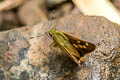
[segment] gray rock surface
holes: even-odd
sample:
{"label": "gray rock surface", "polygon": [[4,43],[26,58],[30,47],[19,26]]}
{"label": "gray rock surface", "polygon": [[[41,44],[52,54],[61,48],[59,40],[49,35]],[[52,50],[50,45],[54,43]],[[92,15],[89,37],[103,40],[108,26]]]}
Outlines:
{"label": "gray rock surface", "polygon": [[[40,23],[31,27],[27,26],[22,28],[15,29],[3,32],[0,32],[0,68],[0,79],[7,80],[119,80],[120,78],[120,26],[114,23],[113,23],[102,17],[87,16],[75,15],[71,15],[53,21],[49,21],[43,22]],[[53,51],[50,49],[50,45],[53,41],[52,40],[47,34],[46,32],[51,28],[55,28],[58,30],[63,31],[67,33],[80,39],[88,41],[96,45],[96,50],[92,52],[87,56],[83,62],[81,67],[80,67],[71,60],[64,52],[58,51]]]}

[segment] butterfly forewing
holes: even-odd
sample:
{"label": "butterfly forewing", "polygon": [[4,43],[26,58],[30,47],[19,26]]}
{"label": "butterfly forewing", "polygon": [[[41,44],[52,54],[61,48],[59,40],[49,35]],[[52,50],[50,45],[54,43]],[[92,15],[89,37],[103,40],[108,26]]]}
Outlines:
{"label": "butterfly forewing", "polygon": [[68,38],[70,43],[75,47],[80,54],[81,57],[85,56],[86,54],[91,52],[95,50],[96,46],[95,48],[95,45],[89,42],[82,40],[79,39],[72,36],[68,34],[64,33],[67,37]]}

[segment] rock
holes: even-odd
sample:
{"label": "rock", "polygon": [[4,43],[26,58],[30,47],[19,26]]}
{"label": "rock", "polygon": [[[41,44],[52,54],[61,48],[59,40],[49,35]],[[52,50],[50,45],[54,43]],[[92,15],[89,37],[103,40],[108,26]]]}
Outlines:
{"label": "rock", "polygon": [[118,0],[111,0],[111,1],[115,7],[119,10],[120,10],[120,1]]}
{"label": "rock", "polygon": [[52,7],[56,5],[60,4],[68,0],[46,0],[46,3],[48,7]]}
{"label": "rock", "polygon": [[79,14],[83,15],[83,13],[76,7],[75,6],[71,12],[71,14]]}
{"label": "rock", "polygon": [[70,15],[73,11],[74,13],[73,9],[74,11],[73,6],[71,3],[66,3],[58,7],[56,7],[56,9],[51,10],[48,14],[49,21],[50,20],[57,19],[67,15]]}
{"label": "rock", "polygon": [[12,29],[18,27],[19,24],[20,26],[20,21],[19,20],[14,12],[10,11],[11,12],[0,12],[0,31],[2,31]]}
{"label": "rock", "polygon": [[[1,54],[0,67],[1,65],[0,73],[1,73],[0,77],[4,78],[6,80],[10,79],[13,80],[65,80],[115,80],[115,79],[119,80],[120,78],[120,43],[119,45],[120,37],[120,26],[114,23],[113,23],[102,17],[89,16],[77,15],[71,15],[52,21],[50,21],[42,22],[32,27],[25,27],[17,29],[15,29],[3,32],[0,32],[0,45],[5,45],[1,47],[0,46],[0,50],[4,48],[4,50],[0,52]],[[50,44],[54,41],[47,34],[46,32],[51,28],[55,28],[60,31],[63,31],[71,35],[80,39],[88,41],[96,45],[96,49],[92,52],[88,54],[88,55],[82,63],[81,66],[79,66],[71,60],[67,54],[63,52],[55,50],[56,51],[54,51],[50,49]]]}
{"label": "rock", "polygon": [[31,1],[26,1],[18,10],[18,14],[20,19],[23,24],[28,25],[32,25],[40,22],[48,20],[47,19],[47,15],[45,5],[44,6],[45,0],[29,0]]}

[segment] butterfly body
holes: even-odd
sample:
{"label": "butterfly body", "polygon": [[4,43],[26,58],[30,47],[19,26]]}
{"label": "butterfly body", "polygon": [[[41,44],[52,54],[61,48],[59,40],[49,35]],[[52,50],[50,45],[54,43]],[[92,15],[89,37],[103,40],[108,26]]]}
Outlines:
{"label": "butterfly body", "polygon": [[[54,29],[50,29],[48,33],[49,33],[49,34],[52,38],[54,41],[55,45],[57,45],[60,49],[66,53],[67,53],[67,54],[73,61],[79,65],[81,61],[82,59],[83,61],[83,59],[86,55],[86,53],[93,51],[95,49],[95,45],[94,45],[91,43],[81,40],[80,40],[69,35],[61,31],[58,31]],[[88,45],[89,47],[89,43],[91,45],[92,49],[88,49],[88,51],[86,51],[87,47]]]}

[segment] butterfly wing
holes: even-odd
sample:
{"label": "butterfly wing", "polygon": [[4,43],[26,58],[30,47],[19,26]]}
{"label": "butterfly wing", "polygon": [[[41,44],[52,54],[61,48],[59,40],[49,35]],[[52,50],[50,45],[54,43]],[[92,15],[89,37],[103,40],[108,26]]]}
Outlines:
{"label": "butterfly wing", "polygon": [[82,40],[79,39],[72,36],[68,34],[64,33],[67,37],[69,40],[69,41],[73,46],[74,47],[75,47],[80,54],[81,57],[83,57],[87,54],[95,50],[96,46],[93,44],[89,42]]}

